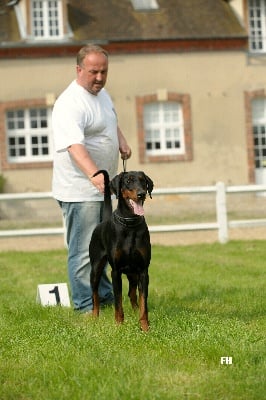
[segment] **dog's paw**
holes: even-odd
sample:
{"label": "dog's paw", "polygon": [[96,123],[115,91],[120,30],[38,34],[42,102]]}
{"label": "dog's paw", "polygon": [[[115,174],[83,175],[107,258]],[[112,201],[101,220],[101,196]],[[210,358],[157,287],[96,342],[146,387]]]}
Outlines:
{"label": "dog's paw", "polygon": [[141,330],[144,332],[148,332],[150,327],[149,326],[149,322],[145,320],[141,320],[140,322]]}

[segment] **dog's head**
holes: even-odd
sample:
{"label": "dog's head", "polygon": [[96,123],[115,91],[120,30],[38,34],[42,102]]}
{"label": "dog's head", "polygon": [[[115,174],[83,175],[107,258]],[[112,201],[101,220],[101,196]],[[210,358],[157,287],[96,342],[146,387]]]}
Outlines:
{"label": "dog's head", "polygon": [[113,194],[115,194],[117,199],[124,199],[127,205],[135,215],[144,215],[143,204],[146,198],[146,194],[148,193],[151,199],[151,193],[153,189],[153,182],[144,172],[140,171],[131,171],[129,172],[123,172],[118,175],[114,177],[110,183],[110,188]]}

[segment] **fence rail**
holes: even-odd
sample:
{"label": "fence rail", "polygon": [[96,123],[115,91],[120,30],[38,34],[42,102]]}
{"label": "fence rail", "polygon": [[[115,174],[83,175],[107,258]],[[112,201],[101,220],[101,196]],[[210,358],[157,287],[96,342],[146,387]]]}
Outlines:
{"label": "fence rail", "polygon": [[[226,201],[228,193],[253,193],[266,192],[266,185],[253,185],[231,186],[226,186],[223,182],[219,182],[215,185],[211,186],[181,187],[173,188],[162,188],[153,190],[153,196],[168,195],[193,194],[198,194],[215,193],[216,209],[216,222],[169,225],[148,226],[151,233],[162,232],[178,232],[185,231],[208,230],[218,230],[218,239],[220,243],[226,243],[229,239],[229,228],[266,226],[266,219],[259,219],[239,220],[229,221]],[[59,228],[20,229],[18,230],[4,230],[0,231],[0,237],[36,236],[49,235],[64,235],[65,231],[63,226]],[[25,200],[52,199],[52,192],[29,192],[25,193],[1,194],[0,201],[17,200]]]}

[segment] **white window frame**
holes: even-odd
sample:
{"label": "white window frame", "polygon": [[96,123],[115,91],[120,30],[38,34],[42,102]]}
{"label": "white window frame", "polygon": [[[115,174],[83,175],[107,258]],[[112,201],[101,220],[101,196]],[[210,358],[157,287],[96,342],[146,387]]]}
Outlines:
{"label": "white window frame", "polygon": [[155,10],[159,8],[157,1],[158,0],[131,0],[133,7],[136,11],[151,10]]}
{"label": "white window frame", "polygon": [[250,52],[255,53],[266,53],[266,0],[248,0],[248,8],[249,30],[249,44]]}
{"label": "white window frame", "polygon": [[63,24],[62,0],[31,0],[31,27],[32,37],[37,40],[56,40],[64,38]]}
{"label": "white window frame", "polygon": [[252,101],[252,120],[253,132],[254,148],[255,168],[258,169],[266,168],[266,98],[257,98]]}
{"label": "white window frame", "polygon": [[154,156],[171,155],[176,155],[185,154],[185,139],[183,115],[182,104],[174,101],[164,101],[162,102],[158,102],[148,103],[144,105],[144,126],[145,138],[146,154]]}
{"label": "white window frame", "polygon": [[44,107],[32,107],[28,108],[12,109],[6,111],[6,122],[7,142],[6,146],[7,150],[7,159],[9,163],[18,163],[37,162],[52,161],[53,148],[52,141],[52,109]]}

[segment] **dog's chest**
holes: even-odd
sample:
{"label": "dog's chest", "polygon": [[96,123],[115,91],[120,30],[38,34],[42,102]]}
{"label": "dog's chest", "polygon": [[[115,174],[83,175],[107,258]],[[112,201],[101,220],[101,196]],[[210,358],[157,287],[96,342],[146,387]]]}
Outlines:
{"label": "dog's chest", "polygon": [[127,232],[123,238],[123,240],[117,242],[115,248],[114,252],[113,257],[115,261],[115,265],[119,268],[121,272],[126,273],[132,272],[133,273],[139,273],[145,269],[149,266],[151,255],[151,248],[149,238],[146,234],[137,236],[139,235]]}

